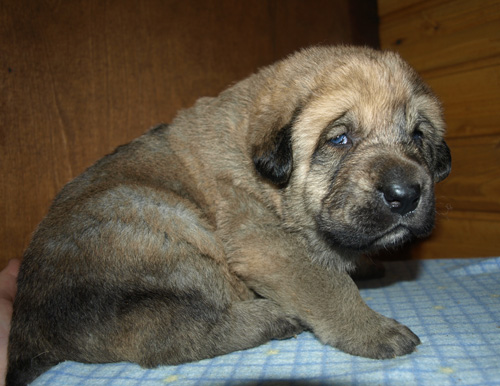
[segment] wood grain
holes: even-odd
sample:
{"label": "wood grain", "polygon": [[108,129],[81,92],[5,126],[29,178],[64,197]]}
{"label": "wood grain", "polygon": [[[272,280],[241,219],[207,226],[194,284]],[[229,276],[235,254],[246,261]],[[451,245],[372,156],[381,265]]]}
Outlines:
{"label": "wood grain", "polygon": [[499,133],[500,111],[500,64],[489,67],[481,67],[461,72],[451,72],[445,75],[424,77],[427,82],[439,96],[443,103],[449,137],[457,137],[462,136],[475,137],[483,135],[490,135]]}
{"label": "wood grain", "polygon": [[426,1],[420,0],[378,0],[378,13],[381,19],[385,20],[389,16],[393,16],[392,14],[403,11],[403,12],[408,9],[412,9],[412,10],[416,7],[421,6],[422,3],[427,3]]}
{"label": "wood grain", "polygon": [[477,137],[472,139],[468,138],[449,139],[448,143],[452,153],[453,163],[452,172],[448,178],[436,186],[436,196],[439,201],[440,209],[449,208],[453,210],[466,211],[474,210],[481,212],[495,212],[500,213],[500,135]]}
{"label": "wood grain", "polygon": [[431,3],[421,4],[419,9],[398,17],[387,18],[383,19],[380,29],[382,48],[396,50],[402,54],[413,66],[423,73],[431,69],[456,65],[497,55],[500,50],[500,2],[496,0],[471,1],[467,0],[456,0],[451,2]]}

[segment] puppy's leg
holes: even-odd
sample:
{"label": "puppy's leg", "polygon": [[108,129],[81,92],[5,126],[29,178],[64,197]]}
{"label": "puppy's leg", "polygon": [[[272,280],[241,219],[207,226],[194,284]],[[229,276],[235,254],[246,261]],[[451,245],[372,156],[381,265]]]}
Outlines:
{"label": "puppy's leg", "polygon": [[[263,299],[252,299],[239,301],[231,300],[224,294],[216,290],[212,293],[198,292],[194,283],[193,290],[184,295],[177,294],[167,301],[159,299],[153,301],[149,300],[141,306],[133,305],[134,310],[130,311],[120,320],[116,321],[115,332],[111,342],[120,342],[112,350],[113,360],[128,360],[149,368],[164,364],[175,364],[199,360],[257,346],[270,340],[287,338],[301,332],[302,328],[298,321],[287,315],[273,300]],[[211,280],[220,278],[207,276]],[[105,348],[100,347],[97,353]]]}
{"label": "puppy's leg", "polygon": [[275,300],[288,312],[297,315],[304,324],[308,326],[321,341],[351,354],[378,359],[389,358],[411,353],[420,342],[417,336],[406,327],[391,319],[385,317],[369,308],[362,299],[356,286],[348,274],[314,264],[306,254],[306,248],[277,226],[247,226],[246,231],[253,236],[239,239],[239,246],[234,248],[231,258],[231,267],[251,288],[264,297]]}
{"label": "puppy's leg", "polygon": [[[301,331],[302,327],[297,320],[287,315],[277,303],[268,299],[258,299],[247,295],[245,299],[237,298],[238,294],[228,279],[227,266],[199,253],[194,247],[183,243],[182,248],[177,248],[177,260],[176,267],[168,273],[170,277],[160,288],[151,288],[144,294],[142,289],[135,288],[124,298],[133,299],[129,304],[121,304],[120,318],[113,321],[111,340],[115,345],[111,350],[112,361],[127,360],[149,368],[164,364],[178,364],[207,358],[257,346],[274,338],[279,339],[291,337]],[[95,350],[96,356],[105,349],[105,344]],[[96,361],[93,357],[88,361]]]}
{"label": "puppy's leg", "polygon": [[[194,324],[191,320],[189,325],[170,324],[162,327],[158,326],[159,318],[141,319],[140,324],[134,323],[134,328],[140,327],[149,329],[149,336],[132,336],[133,341],[140,346],[133,351],[127,344],[122,354],[130,361],[136,362],[145,367],[155,367],[159,365],[184,363],[208,358],[258,346],[267,342],[272,339],[285,339],[300,333],[303,329],[299,322],[286,315],[280,307],[274,301],[266,299],[256,299],[238,302],[234,302],[217,311],[214,320],[197,320]],[[171,315],[171,309],[159,309],[157,313],[160,319]],[[192,303],[187,307],[211,307],[203,302],[201,305]],[[131,328],[130,324],[125,328]]]}

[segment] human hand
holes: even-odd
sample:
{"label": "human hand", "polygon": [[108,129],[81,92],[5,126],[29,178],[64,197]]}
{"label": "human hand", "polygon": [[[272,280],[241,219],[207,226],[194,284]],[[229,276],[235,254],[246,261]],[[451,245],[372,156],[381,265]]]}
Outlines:
{"label": "human hand", "polygon": [[5,378],[7,367],[7,350],[9,337],[11,317],[12,317],[13,303],[17,288],[17,284],[16,281],[20,265],[20,261],[16,259],[12,259],[8,264],[0,273],[0,385],[5,386]]}

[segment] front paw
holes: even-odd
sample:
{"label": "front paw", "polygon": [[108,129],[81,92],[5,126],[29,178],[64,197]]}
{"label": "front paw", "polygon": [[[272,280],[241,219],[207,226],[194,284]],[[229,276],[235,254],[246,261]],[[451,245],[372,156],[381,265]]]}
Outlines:
{"label": "front paw", "polygon": [[354,355],[376,359],[387,359],[412,353],[421,342],[419,338],[407,327],[399,323],[393,319],[387,318],[381,315],[377,314],[377,318],[366,325],[359,331],[354,330],[354,334],[346,339],[340,339],[335,346],[343,351]]}

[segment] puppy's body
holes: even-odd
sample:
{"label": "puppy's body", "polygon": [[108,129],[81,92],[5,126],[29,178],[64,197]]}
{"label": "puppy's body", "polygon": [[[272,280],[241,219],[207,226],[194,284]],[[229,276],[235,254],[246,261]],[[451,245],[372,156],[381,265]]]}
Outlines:
{"label": "puppy's body", "polygon": [[181,112],[170,126],[161,125],[98,162],[60,191],[25,254],[19,278],[9,348],[8,385],[25,384],[62,359],[84,362],[134,361],[144,366],[187,362],[255,346],[274,338],[287,338],[308,327],[323,341],[352,354],[376,358],[387,358],[412,352],[420,340],[407,328],[367,308],[348,274],[361,252],[427,235],[432,229],[434,211],[433,184],[447,176],[450,166],[449,152],[443,140],[444,128],[439,103],[411,69],[395,54],[355,48],[311,48],[263,70],[213,98],[201,98],[193,108]]}

